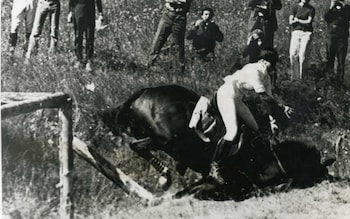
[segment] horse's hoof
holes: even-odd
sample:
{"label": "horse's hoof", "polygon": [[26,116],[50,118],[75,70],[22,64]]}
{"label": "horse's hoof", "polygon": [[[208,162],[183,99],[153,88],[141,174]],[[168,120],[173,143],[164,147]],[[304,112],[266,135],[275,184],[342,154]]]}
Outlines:
{"label": "horse's hoof", "polygon": [[158,183],[163,190],[165,191],[169,189],[172,183],[172,178],[169,170],[164,173],[162,173],[158,180]]}

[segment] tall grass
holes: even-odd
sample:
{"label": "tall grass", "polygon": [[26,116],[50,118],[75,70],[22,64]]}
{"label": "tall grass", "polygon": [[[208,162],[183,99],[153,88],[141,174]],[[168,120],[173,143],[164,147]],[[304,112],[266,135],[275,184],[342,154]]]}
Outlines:
{"label": "tall grass", "polygon": [[[136,90],[142,87],[176,83],[192,89],[203,95],[210,96],[222,82],[222,76],[231,73],[232,64],[236,60],[243,48],[247,37],[247,22],[249,14],[245,0],[194,1],[188,19],[188,26],[198,18],[202,7],[209,6],[214,8],[216,21],[225,36],[224,42],[217,44],[217,58],[215,63],[201,66],[194,65],[190,59],[190,42],[186,40],[186,72],[180,75],[177,70],[171,66],[174,56],[165,54],[157,69],[149,70],[145,66],[154,34],[160,17],[163,1],[146,0],[141,2],[137,0],[103,0],[104,13],[107,21],[110,25],[108,29],[96,33],[95,48],[94,71],[90,73],[72,68],[75,57],[73,53],[73,27],[66,22],[67,1],[61,1],[62,6],[60,22],[59,50],[55,56],[48,55],[49,29],[47,20],[40,42],[37,55],[32,58],[30,64],[24,64],[23,52],[24,40],[24,29],[20,29],[19,41],[13,61],[9,56],[7,40],[9,36],[11,0],[4,0],[1,4],[1,39],[1,91],[40,92],[66,92],[74,98],[74,134],[96,146],[97,150],[152,192],[161,193],[160,188],[155,187],[158,175],[147,163],[140,159],[126,146],[126,138],[113,136],[101,126],[95,115],[101,109],[116,106],[126,99]],[[54,185],[58,183],[58,119],[56,110],[40,110],[36,112],[16,117],[2,121],[2,153],[3,205],[5,214],[19,214],[24,218],[57,218],[58,192]],[[289,41],[290,35],[287,23],[291,5],[294,1],[283,1],[284,8],[278,12],[279,27],[275,40],[276,48],[280,55],[280,61],[278,65],[278,90],[276,96],[295,108],[297,113],[286,136],[305,139],[323,149],[329,146],[328,140],[323,140],[320,131],[327,132],[334,130],[341,132],[349,127],[350,93],[336,92],[328,82],[317,83],[313,80],[300,82],[288,82],[287,78]],[[136,197],[128,196],[82,160],[75,159],[74,185],[73,192],[76,218],[108,217],[121,211],[127,211],[128,206],[143,205]],[[311,1],[317,12],[314,24],[315,29],[311,61],[318,64],[325,58],[325,26],[322,16],[329,4],[329,0]],[[174,190],[196,179],[196,174],[188,170],[185,181],[175,175]],[[170,166],[174,165],[167,155],[160,153],[156,155],[168,162]],[[96,88],[92,90],[86,86],[93,83]],[[321,96],[321,101],[316,100]]]}

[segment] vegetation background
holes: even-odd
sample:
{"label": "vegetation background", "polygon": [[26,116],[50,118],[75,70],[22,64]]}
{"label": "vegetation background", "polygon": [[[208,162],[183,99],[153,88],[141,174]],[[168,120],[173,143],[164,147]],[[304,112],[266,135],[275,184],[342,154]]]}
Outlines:
{"label": "vegetation background", "polygon": [[[222,82],[222,77],[233,72],[231,68],[244,47],[247,37],[247,24],[249,13],[246,0],[209,0],[193,1],[188,18],[188,28],[199,17],[201,8],[208,5],[215,10],[215,21],[226,36],[223,42],[217,45],[217,58],[215,63],[202,66],[194,65],[190,58],[190,42],[186,41],[186,70],[184,74],[179,74],[174,66],[174,56],[171,50],[165,50],[155,69],[147,70],[145,66],[154,34],[162,12],[163,0],[103,0],[103,8],[108,28],[96,33],[94,71],[90,73],[72,68],[75,57],[73,53],[73,27],[66,22],[68,8],[67,1],[61,1],[59,50],[55,56],[48,55],[49,26],[47,21],[41,38],[38,52],[29,65],[24,64],[24,28],[20,29],[19,42],[13,60],[8,55],[8,43],[12,0],[1,0],[1,91],[40,92],[68,92],[74,99],[74,131],[76,136],[94,145],[98,151],[147,189],[159,195],[164,193],[155,185],[159,175],[145,162],[137,157],[126,145],[127,139],[123,137],[115,137],[103,127],[96,118],[96,112],[120,104],[139,88],[174,83],[190,88],[203,95],[211,96]],[[349,216],[350,194],[349,181],[345,180],[334,183],[325,182],[313,188],[297,190],[282,194],[272,194],[267,197],[256,197],[237,203],[232,201],[224,202],[197,201],[191,198],[170,201],[148,209],[137,197],[126,195],[115,185],[81,159],[74,159],[73,193],[76,218],[164,218],[234,218],[338,218]],[[334,153],[332,146],[339,135],[350,135],[350,117],[350,65],[346,66],[346,87],[338,89],[332,85],[332,80],[323,74],[322,67],[325,59],[326,25],[323,19],[323,15],[329,6],[330,0],[310,1],[316,9],[311,57],[312,67],[306,81],[289,81],[288,71],[289,65],[288,53],[290,36],[288,21],[291,6],[297,0],[285,0],[282,9],[277,13],[279,26],[274,42],[280,58],[277,68],[278,76],[275,96],[294,108],[296,112],[288,128],[283,131],[281,138],[296,139],[315,145],[324,156]],[[58,124],[57,111],[45,109],[1,121],[2,153],[2,197],[3,213],[14,218],[56,218],[59,201],[58,189],[54,186],[58,183]],[[350,139],[345,138],[338,158],[337,165],[330,168],[331,173],[346,179],[350,176],[349,163]],[[196,173],[187,170],[185,179],[181,179],[174,171],[175,183],[169,191],[173,192],[198,178]],[[158,157],[173,165],[168,156],[162,153],[157,153]]]}

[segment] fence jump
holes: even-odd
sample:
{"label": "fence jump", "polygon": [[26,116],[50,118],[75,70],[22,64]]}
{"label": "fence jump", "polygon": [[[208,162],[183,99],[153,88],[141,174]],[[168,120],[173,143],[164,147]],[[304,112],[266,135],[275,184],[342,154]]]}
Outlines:
{"label": "fence jump", "polygon": [[73,207],[71,193],[72,184],[71,175],[73,167],[73,151],[89,163],[128,194],[132,193],[146,200],[150,201],[154,198],[152,194],[139,185],[120,170],[96,152],[85,143],[77,138],[73,138],[72,127],[72,100],[67,93],[29,93],[7,92],[1,92],[1,119],[3,119],[45,108],[59,108],[59,113],[60,127],[61,129],[59,145],[60,173],[60,181],[59,185],[60,191],[60,207],[59,211],[60,217],[65,219],[69,218],[73,218]]}

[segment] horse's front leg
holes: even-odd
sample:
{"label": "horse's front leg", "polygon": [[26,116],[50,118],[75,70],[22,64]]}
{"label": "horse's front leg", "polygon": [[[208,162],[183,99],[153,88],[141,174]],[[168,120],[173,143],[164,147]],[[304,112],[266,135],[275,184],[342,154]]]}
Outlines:
{"label": "horse's front leg", "polygon": [[172,182],[172,179],[169,168],[167,167],[150,152],[152,144],[152,141],[150,137],[135,140],[130,144],[130,148],[134,151],[140,156],[149,162],[161,175],[158,180],[159,185],[164,189],[162,190],[166,190],[171,186]]}

